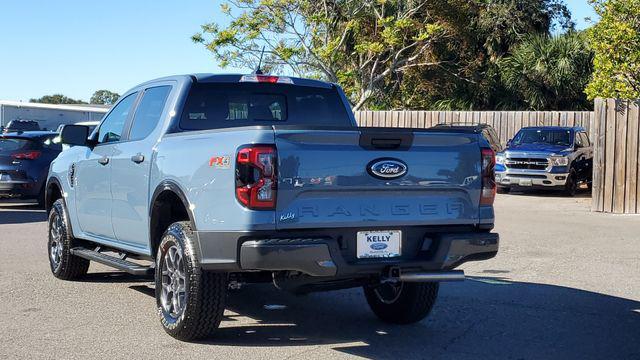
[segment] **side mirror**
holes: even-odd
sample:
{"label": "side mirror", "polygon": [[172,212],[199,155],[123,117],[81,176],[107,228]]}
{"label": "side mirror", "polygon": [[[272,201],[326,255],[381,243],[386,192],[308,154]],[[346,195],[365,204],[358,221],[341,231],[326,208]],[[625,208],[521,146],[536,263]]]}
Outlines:
{"label": "side mirror", "polygon": [[90,142],[88,139],[89,133],[89,127],[81,125],[65,125],[62,131],[61,136],[61,143],[74,146],[89,146]]}
{"label": "side mirror", "polygon": [[509,147],[511,145],[512,141],[512,139],[508,139],[510,140],[507,140],[506,146]]}

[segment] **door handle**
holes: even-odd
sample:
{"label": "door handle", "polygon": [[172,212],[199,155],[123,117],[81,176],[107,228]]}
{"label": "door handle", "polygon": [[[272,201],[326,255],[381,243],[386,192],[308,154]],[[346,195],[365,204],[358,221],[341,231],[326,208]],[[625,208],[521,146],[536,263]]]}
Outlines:
{"label": "door handle", "polygon": [[103,157],[98,160],[98,163],[102,165],[107,165],[109,162],[109,158],[107,157]]}
{"label": "door handle", "polygon": [[143,162],[144,160],[144,155],[140,154],[138,154],[131,157],[131,161],[138,164]]}

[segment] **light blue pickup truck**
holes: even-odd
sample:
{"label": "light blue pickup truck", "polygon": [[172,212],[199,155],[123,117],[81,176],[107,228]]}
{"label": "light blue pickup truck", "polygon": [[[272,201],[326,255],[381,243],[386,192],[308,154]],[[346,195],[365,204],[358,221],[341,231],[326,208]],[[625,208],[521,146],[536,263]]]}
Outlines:
{"label": "light blue pickup truck", "polygon": [[464,280],[464,272],[453,269],[466,261],[490,259],[497,254],[499,237],[491,231],[494,225],[495,155],[481,135],[473,131],[441,129],[358,128],[345,95],[337,85],[314,80],[253,74],[249,75],[191,75],[162,78],[142,84],[125,93],[91,134],[85,126],[65,125],[61,140],[70,146],[52,163],[45,196],[49,217],[48,247],[51,270],[58,279],[74,279],[86,274],[91,260],[134,274],[154,274],[157,311],[165,332],[179,339],[195,339],[213,335],[223,315],[227,290],[245,283],[272,282],[278,288],[299,293],[361,287],[373,312],[385,322],[410,323],[423,319],[433,307],[438,291],[438,281]]}

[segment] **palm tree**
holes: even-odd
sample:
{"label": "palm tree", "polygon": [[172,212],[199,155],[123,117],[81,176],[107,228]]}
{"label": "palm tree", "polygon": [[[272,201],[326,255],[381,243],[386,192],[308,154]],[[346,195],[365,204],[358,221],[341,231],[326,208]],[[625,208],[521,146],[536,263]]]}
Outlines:
{"label": "palm tree", "polygon": [[506,89],[512,91],[520,103],[518,107],[530,110],[568,110],[589,109],[593,106],[587,99],[584,90],[589,81],[592,70],[593,53],[589,46],[583,33],[571,32],[557,36],[540,35],[530,36],[515,48],[511,55],[500,60],[499,65],[500,77]]}

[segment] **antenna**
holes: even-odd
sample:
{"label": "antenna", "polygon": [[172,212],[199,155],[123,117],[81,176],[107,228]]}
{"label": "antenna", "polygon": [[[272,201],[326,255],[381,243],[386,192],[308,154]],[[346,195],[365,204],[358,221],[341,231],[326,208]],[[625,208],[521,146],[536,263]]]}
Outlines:
{"label": "antenna", "polygon": [[262,75],[263,73],[262,69],[261,71],[261,66],[264,53],[265,47],[264,45],[263,45],[260,56],[259,62],[257,68],[254,72],[254,74],[258,75]]}

